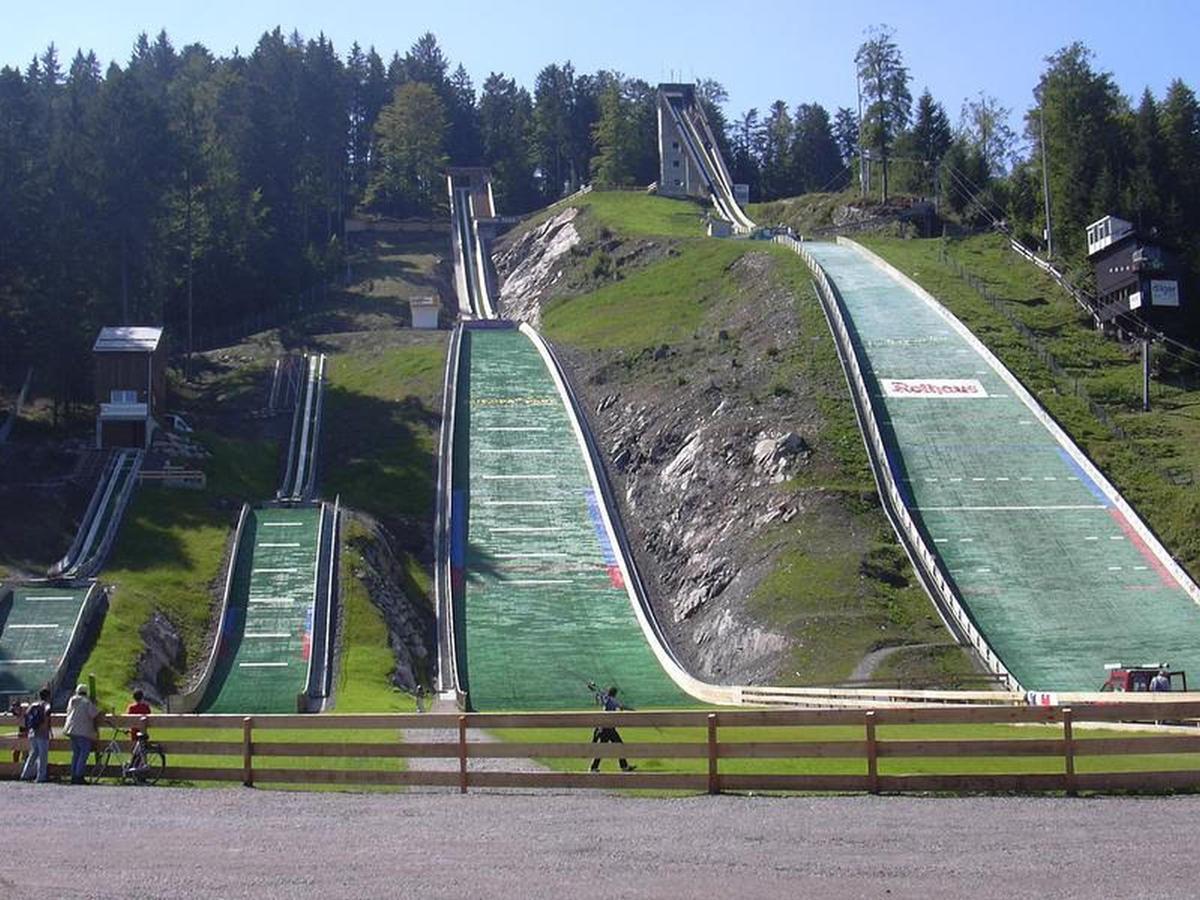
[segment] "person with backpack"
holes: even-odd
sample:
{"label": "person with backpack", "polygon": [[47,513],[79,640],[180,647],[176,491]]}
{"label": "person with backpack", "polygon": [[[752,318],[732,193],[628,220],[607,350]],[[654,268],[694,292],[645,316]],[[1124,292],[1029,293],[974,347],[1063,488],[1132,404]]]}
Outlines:
{"label": "person with backpack", "polygon": [[83,784],[87,761],[93,743],[98,737],[96,721],[101,713],[88,696],[88,688],[86,684],[79,684],[69,702],[63,731],[70,739],[72,752],[71,767],[71,784]]}
{"label": "person with backpack", "polygon": [[38,699],[30,703],[26,709],[22,720],[29,742],[29,752],[21,773],[21,780],[30,781],[36,779],[40,783],[46,783],[48,779],[48,756],[51,737],[51,691],[44,686],[40,691]]}
{"label": "person with backpack", "polygon": [[[616,699],[618,688],[612,685],[605,691],[600,691],[594,682],[588,682],[588,689],[594,693],[595,700],[605,711],[610,712],[632,709]],[[603,743],[608,742],[623,743],[621,736],[615,727],[595,727],[593,734],[592,743]],[[619,758],[620,769],[625,772],[633,771],[636,767],[630,764],[626,758]],[[598,772],[601,761],[600,757],[592,760],[589,772]]]}

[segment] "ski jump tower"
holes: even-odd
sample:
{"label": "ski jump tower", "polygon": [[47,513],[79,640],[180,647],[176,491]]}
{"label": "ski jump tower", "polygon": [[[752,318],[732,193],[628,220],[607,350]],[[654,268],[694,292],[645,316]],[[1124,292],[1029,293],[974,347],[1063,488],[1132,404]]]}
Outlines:
{"label": "ski jump tower", "polygon": [[658,193],[670,197],[692,197],[712,201],[717,217],[732,224],[732,229],[746,234],[755,226],[739,206],[748,200],[744,186],[735,186],[721,155],[716,137],[696,96],[694,86],[689,84],[659,84],[657,98],[657,112],[660,165]]}

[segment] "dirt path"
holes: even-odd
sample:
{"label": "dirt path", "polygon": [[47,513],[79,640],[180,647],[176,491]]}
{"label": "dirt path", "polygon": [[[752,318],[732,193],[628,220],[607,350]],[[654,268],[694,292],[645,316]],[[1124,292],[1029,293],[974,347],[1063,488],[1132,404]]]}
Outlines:
{"label": "dirt path", "polygon": [[871,651],[862,658],[849,677],[849,682],[864,680],[871,678],[880,664],[890,656],[899,651],[936,646],[932,644],[905,644],[884,647]]}
{"label": "dirt path", "polygon": [[[1070,898],[1194,897],[1193,852],[1186,823],[1200,816],[1200,797],[1099,799],[979,798],[831,798],[706,797],[651,799],[578,792],[548,795],[299,793],[257,790],[42,786],[0,782],[4,856],[13,863],[0,870],[0,896],[117,898],[416,897],[661,897],[736,896],[741,900],[774,897]],[[1154,840],[1129,844],[1129,823]]]}

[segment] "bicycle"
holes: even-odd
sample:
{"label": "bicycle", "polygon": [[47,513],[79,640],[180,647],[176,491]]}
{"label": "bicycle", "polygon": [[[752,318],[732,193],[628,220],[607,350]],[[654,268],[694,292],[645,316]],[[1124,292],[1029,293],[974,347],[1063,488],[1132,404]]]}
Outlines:
{"label": "bicycle", "polygon": [[153,785],[160,779],[166,767],[166,755],[161,745],[150,741],[147,732],[140,732],[127,759],[122,761],[118,769],[113,759],[121,760],[125,755],[124,746],[117,736],[121,734],[132,735],[132,730],[114,727],[113,732],[106,746],[96,751],[96,760],[90,779],[92,783],[99,783],[101,779],[108,777],[118,778],[121,783],[128,781],[135,784]]}

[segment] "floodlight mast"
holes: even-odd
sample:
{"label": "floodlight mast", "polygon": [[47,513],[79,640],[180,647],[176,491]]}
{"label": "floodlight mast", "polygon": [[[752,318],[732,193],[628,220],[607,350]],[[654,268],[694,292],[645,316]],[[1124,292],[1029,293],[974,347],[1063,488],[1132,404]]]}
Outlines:
{"label": "floodlight mast", "polygon": [[1047,253],[1048,258],[1053,256],[1052,230],[1051,223],[1051,210],[1048,175],[1048,161],[1046,147],[1044,111],[1044,96],[1039,106],[1040,125],[1039,133],[1041,148],[1045,218],[1046,223],[1045,230]]}

